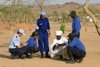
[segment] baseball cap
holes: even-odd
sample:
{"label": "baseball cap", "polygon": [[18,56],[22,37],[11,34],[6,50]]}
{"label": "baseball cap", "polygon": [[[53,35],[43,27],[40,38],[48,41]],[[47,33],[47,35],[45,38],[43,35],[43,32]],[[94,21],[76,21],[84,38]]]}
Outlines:
{"label": "baseball cap", "polygon": [[40,12],[40,15],[45,16],[46,16],[46,13],[44,12]]}
{"label": "baseball cap", "polygon": [[71,11],[71,14],[70,12],[69,16],[76,15],[76,11]]}
{"label": "baseball cap", "polygon": [[71,38],[76,36],[73,34],[75,33],[69,33],[69,35],[67,37]]}
{"label": "baseball cap", "polygon": [[23,29],[19,29],[18,32],[24,35],[25,35],[24,30]]}
{"label": "baseball cap", "polygon": [[38,31],[37,33],[36,31],[32,33],[32,36],[39,36]]}

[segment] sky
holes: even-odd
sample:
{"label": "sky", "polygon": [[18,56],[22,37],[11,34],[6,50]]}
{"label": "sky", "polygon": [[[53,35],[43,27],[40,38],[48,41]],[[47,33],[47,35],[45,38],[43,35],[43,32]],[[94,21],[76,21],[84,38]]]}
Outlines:
{"label": "sky", "polygon": [[[77,2],[77,3],[84,4],[86,0],[51,0],[51,2],[50,2],[51,4],[64,4],[69,2]],[[97,4],[97,3],[100,3],[100,0],[90,0],[90,2],[89,2],[90,4]],[[3,4],[6,0],[0,0],[0,4]],[[33,0],[30,0],[30,1],[33,1]],[[10,2],[8,2],[8,5]],[[28,0],[29,1],[29,0]]]}

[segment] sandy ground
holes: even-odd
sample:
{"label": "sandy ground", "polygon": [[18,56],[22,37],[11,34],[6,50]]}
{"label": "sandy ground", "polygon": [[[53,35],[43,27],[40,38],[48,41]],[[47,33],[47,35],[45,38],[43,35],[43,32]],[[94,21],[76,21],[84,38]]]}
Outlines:
{"label": "sandy ground", "polygon": [[[86,47],[87,54],[83,62],[79,64],[78,63],[72,64],[66,64],[66,61],[57,60],[49,59],[45,59],[47,58],[42,59],[41,60],[40,55],[39,51],[38,53],[33,55],[35,57],[31,59],[23,59],[25,60],[20,59],[16,59],[14,60],[10,59],[10,55],[8,51],[8,46],[11,38],[14,34],[16,31],[15,29],[13,35],[12,33],[11,35],[9,30],[0,30],[0,67],[100,67],[100,36],[97,35],[99,34],[97,34],[94,26],[92,25],[90,26],[88,26],[87,31],[87,32],[84,31],[84,27],[82,27],[81,31],[81,35],[80,39]],[[59,26],[61,25],[57,24],[51,24],[51,32],[52,34],[49,39],[49,43],[51,44],[51,43],[55,37],[55,31],[58,30],[59,30]],[[25,31],[26,35],[27,36],[22,36],[21,41],[21,42],[26,41],[27,41],[30,36],[32,32],[33,31]],[[70,31],[71,33],[71,24],[66,24],[66,29],[65,34],[62,35],[67,38],[66,36],[67,36]]]}

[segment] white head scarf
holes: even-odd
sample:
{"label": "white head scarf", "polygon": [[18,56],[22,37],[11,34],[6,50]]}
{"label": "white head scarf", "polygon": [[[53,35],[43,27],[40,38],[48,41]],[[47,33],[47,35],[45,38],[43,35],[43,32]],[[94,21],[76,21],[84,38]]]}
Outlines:
{"label": "white head scarf", "polygon": [[59,36],[62,35],[62,31],[60,30],[55,32],[55,36]]}

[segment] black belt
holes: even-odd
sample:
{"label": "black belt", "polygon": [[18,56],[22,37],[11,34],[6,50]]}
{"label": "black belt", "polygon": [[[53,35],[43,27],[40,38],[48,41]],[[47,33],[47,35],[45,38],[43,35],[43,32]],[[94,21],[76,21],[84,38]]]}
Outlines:
{"label": "black belt", "polygon": [[43,31],[39,29],[40,32],[45,33],[48,31]]}

